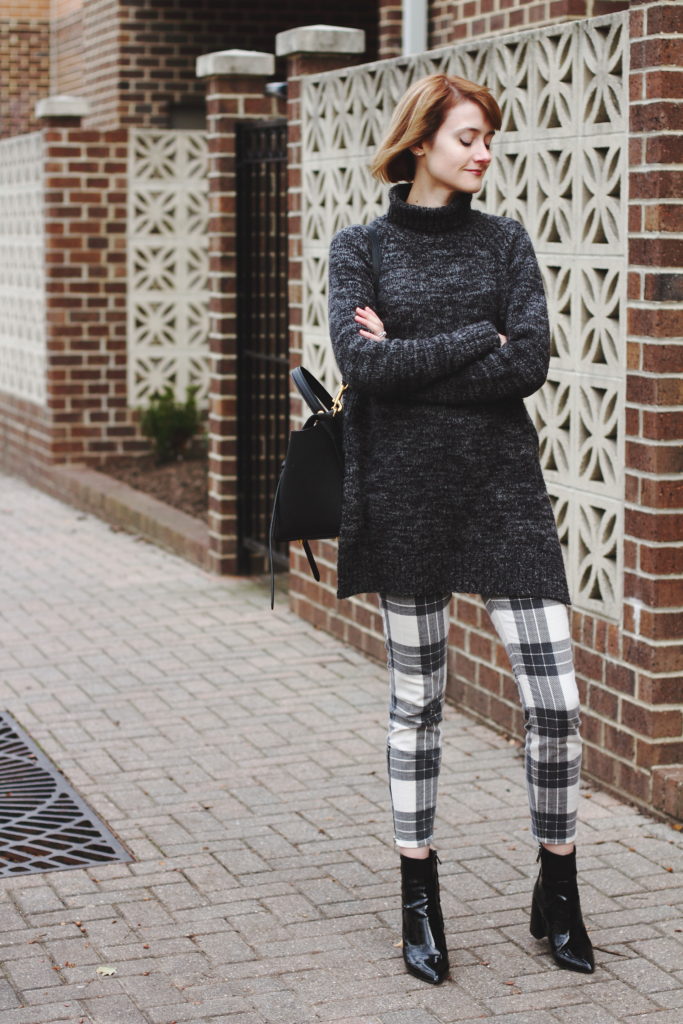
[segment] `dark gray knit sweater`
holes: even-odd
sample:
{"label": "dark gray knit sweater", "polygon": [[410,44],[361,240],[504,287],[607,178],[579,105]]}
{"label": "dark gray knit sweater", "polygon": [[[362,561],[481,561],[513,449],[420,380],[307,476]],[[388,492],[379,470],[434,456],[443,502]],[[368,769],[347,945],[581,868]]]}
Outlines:
{"label": "dark gray knit sweater", "polygon": [[[549,334],[545,296],[535,253],[525,229],[517,221],[472,210],[469,194],[457,194],[450,205],[434,209],[406,204],[409,184],[391,188],[389,212],[375,221],[383,256],[377,296],[374,289],[370,244],[365,226],[353,226],[336,233],[330,248],[330,332],[337,363],[349,387],[345,396],[344,435],[346,466],[338,567],[338,597],[367,592],[420,596],[456,591],[495,596],[535,596],[570,602],[557,532],[538,457],[538,437],[522,400],[544,384],[549,362]],[[380,342],[361,338],[354,316],[356,306],[371,306],[383,320],[388,337]],[[497,332],[508,336],[502,347]]]}

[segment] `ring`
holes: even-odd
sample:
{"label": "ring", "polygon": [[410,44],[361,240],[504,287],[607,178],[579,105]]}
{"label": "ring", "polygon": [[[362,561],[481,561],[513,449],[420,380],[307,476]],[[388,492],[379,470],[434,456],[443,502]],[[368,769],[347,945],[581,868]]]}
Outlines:
{"label": "ring", "polygon": [[387,333],[384,329],[382,332],[378,334],[378,338],[381,340],[385,339],[387,337]]}

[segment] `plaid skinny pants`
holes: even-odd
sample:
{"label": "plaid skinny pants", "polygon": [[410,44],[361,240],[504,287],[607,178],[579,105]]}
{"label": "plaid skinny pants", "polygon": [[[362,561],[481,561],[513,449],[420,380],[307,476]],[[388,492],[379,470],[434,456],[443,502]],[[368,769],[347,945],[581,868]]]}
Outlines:
{"label": "plaid skinny pants", "polygon": [[[544,598],[484,598],[491,620],[505,646],[518,688],[525,715],[525,765],[532,834],[536,841],[553,844],[569,843],[575,840],[581,757],[579,699],[574,673],[567,610],[563,604]],[[423,847],[432,841],[441,753],[440,724],[445,694],[450,594],[433,598],[409,598],[380,595],[390,680],[390,717],[388,739],[388,766],[396,844],[405,847]]]}

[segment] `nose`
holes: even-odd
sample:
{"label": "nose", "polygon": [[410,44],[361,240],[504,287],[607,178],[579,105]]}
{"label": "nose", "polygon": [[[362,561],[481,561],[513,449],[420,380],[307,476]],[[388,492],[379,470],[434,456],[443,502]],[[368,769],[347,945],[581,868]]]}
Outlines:
{"label": "nose", "polygon": [[491,162],[492,156],[491,152],[482,141],[478,146],[474,157],[477,163],[487,165]]}

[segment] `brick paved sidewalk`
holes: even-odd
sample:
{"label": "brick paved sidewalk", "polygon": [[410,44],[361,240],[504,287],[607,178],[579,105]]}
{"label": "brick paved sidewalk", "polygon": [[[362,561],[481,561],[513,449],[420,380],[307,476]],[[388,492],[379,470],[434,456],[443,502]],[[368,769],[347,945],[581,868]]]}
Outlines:
{"label": "brick paved sidewalk", "polygon": [[[535,851],[529,834],[520,750],[451,709],[447,712],[438,840],[454,980],[435,990],[405,974],[399,952],[398,868],[391,843],[384,755],[385,671],[279,608],[273,615],[264,589],[250,580],[222,580],[38,493],[20,481],[0,475],[0,707],[9,710],[134,853],[135,862],[17,877],[0,883],[0,1024],[305,1024],[445,1024],[483,1020],[500,1024],[681,1024],[683,1020],[683,844],[681,834],[598,792],[584,792],[579,852],[584,908],[599,966],[589,978],[559,971],[527,930]],[[98,964],[117,969],[109,978],[95,974]]]}

